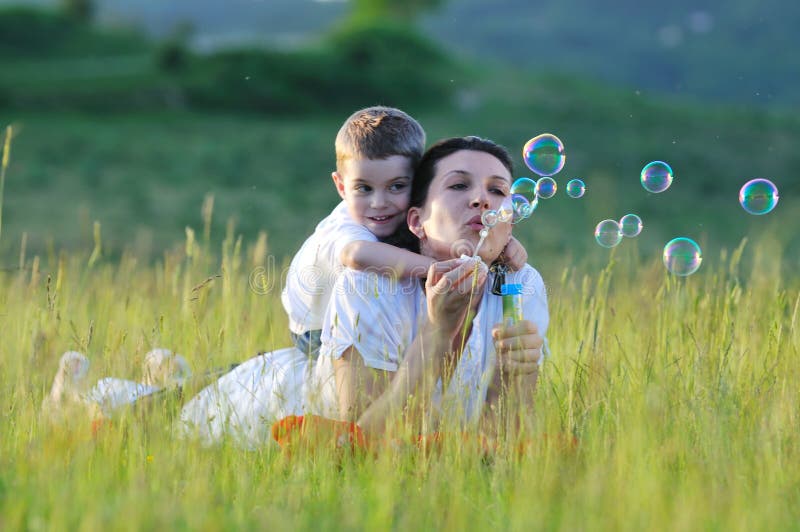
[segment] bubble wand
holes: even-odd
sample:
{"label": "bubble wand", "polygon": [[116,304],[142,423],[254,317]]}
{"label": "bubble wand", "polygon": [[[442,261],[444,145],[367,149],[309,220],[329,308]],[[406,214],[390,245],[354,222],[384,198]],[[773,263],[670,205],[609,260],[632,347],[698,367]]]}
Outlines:
{"label": "bubble wand", "polygon": [[[538,203],[538,199],[534,194],[533,201],[529,201],[523,194],[512,193],[512,195],[505,199],[498,210],[489,209],[483,212],[481,216],[481,221],[484,227],[479,233],[480,238],[473,252],[473,258],[477,258],[480,249],[489,233],[489,231],[499,223],[507,223],[516,224],[525,219],[531,216]],[[512,184],[512,191],[515,189]],[[515,184],[520,181],[518,179]]]}

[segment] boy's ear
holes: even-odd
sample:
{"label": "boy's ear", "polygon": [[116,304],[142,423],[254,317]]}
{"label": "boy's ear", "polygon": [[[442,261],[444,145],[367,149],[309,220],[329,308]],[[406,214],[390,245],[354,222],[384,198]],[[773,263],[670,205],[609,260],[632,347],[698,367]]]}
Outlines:
{"label": "boy's ear", "polygon": [[331,175],[335,185],[337,191],[339,195],[343,200],[345,199],[344,184],[344,179],[338,171],[334,171]]}
{"label": "boy's ear", "polygon": [[423,239],[425,235],[424,229],[422,226],[422,221],[419,207],[410,207],[407,213],[407,224],[411,232],[419,239]]}

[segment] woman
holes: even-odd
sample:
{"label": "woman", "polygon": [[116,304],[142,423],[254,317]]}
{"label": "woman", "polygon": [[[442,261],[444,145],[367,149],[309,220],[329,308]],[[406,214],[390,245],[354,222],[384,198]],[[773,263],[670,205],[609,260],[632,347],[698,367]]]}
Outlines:
{"label": "woman", "polygon": [[[489,274],[484,262],[458,259],[463,251],[476,247],[481,229],[481,212],[498,208],[509,192],[513,167],[506,150],[489,141],[475,137],[444,139],[430,148],[421,161],[412,184],[412,201],[407,220],[410,231],[419,239],[420,253],[436,259],[423,286],[418,280],[396,280],[350,269],[339,278],[326,316],[319,359],[315,364],[294,348],[273,351],[250,360],[202,391],[182,409],[182,430],[212,444],[228,434],[243,446],[254,448],[270,440],[270,424],[286,416],[313,413],[335,419],[354,420],[368,434],[380,434],[401,411],[434,414],[463,426],[479,421],[483,412],[493,413],[504,385],[530,410],[548,321],[546,297],[540,275],[529,266],[508,275],[507,281],[524,285],[525,319],[510,327],[498,327],[503,318],[501,298],[490,293],[486,281]],[[479,253],[485,263],[495,262],[510,237],[511,225],[499,224],[490,231]]]}

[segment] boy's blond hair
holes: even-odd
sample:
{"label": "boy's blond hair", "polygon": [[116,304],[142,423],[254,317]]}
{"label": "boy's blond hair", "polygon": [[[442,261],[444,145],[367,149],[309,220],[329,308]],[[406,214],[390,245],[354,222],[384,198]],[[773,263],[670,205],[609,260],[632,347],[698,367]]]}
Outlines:
{"label": "boy's blond hair", "polygon": [[355,112],[344,122],[337,135],[335,144],[337,171],[342,172],[341,164],[345,161],[356,158],[367,159],[385,159],[395,155],[408,156],[415,167],[424,152],[426,138],[424,130],[414,118],[399,109],[380,106],[373,106]]}

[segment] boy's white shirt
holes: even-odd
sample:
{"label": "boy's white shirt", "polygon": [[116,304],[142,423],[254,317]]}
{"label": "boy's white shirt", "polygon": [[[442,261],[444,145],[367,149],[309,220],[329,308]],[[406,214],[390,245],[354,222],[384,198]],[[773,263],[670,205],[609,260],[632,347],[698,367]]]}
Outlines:
{"label": "boy's white shirt", "polygon": [[364,241],[375,242],[379,239],[365,227],[352,219],[348,212],[346,204],[343,200],[332,212],[317,225],[314,232],[303,244],[291,262],[281,299],[289,319],[289,329],[296,334],[303,334],[309,330],[321,330],[327,307],[337,278],[344,268],[340,259],[342,251],[346,245],[355,241]]}

